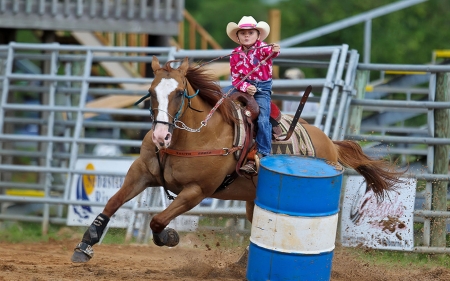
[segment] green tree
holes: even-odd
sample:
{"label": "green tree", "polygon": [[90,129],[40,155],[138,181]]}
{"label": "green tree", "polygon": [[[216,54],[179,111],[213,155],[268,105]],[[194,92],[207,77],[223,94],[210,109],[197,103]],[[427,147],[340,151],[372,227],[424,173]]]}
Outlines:
{"label": "green tree", "polygon": [[[395,2],[391,0],[363,1],[357,0],[290,0],[268,1],[232,0],[225,1],[186,1],[186,8],[209,33],[225,48],[232,48],[236,45],[227,37],[225,30],[227,23],[231,21],[237,22],[242,16],[251,15],[258,21],[262,20],[267,21],[270,9],[279,9],[281,13],[281,39],[285,39],[322,26]],[[450,0],[431,0],[372,20],[372,27],[371,62],[380,63],[424,64],[430,62],[433,50],[450,48],[448,41],[448,33],[447,29],[450,25],[450,18],[447,13],[450,9]],[[359,24],[300,44],[297,46],[320,46],[348,44],[351,49],[356,49],[361,55],[363,51],[364,24]]]}

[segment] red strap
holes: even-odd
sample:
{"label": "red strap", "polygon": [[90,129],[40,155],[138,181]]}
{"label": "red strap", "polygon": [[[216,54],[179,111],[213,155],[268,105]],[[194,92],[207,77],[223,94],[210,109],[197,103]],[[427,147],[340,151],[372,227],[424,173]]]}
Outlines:
{"label": "red strap", "polygon": [[243,148],[239,147],[234,147],[230,149],[228,148],[227,148],[211,150],[177,150],[168,148],[162,149],[161,148],[160,153],[164,154],[168,154],[181,157],[187,157],[208,156],[226,156],[235,152]]}

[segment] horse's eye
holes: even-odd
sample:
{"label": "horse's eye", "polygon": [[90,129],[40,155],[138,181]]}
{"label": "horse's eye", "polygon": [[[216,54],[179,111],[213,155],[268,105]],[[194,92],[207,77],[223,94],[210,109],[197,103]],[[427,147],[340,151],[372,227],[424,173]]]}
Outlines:
{"label": "horse's eye", "polygon": [[177,89],[177,93],[180,97],[181,96],[184,94],[184,90],[180,90],[182,89],[178,90]]}

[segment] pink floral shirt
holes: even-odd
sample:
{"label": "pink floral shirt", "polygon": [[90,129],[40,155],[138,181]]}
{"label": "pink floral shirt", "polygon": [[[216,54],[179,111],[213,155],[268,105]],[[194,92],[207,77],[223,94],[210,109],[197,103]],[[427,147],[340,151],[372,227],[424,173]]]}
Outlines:
{"label": "pink floral shirt", "polygon": [[[260,65],[258,64],[272,53],[272,46],[266,46],[267,43],[257,40],[252,48],[257,48],[246,52],[242,52],[244,47],[240,46],[233,50],[233,54],[230,58],[230,68],[232,83],[232,85],[242,92],[246,92],[246,90],[251,84],[247,82],[240,82],[247,74],[259,65],[258,69],[253,72],[247,79],[249,80],[262,81],[266,81],[272,79],[272,59],[278,56],[279,52],[272,54],[272,56]],[[267,47],[258,48],[257,47],[265,46]]]}

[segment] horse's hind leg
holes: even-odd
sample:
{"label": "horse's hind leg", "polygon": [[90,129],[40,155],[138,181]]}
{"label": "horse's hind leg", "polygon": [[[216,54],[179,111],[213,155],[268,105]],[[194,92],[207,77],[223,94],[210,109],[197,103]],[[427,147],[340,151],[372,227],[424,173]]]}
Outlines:
{"label": "horse's hind leg", "polygon": [[136,196],[144,190],[149,184],[149,180],[145,179],[145,175],[148,175],[148,171],[145,170],[145,165],[138,158],[131,166],[126,176],[123,184],[116,194],[109,199],[103,211],[96,218],[85,232],[81,241],[74,250],[72,258],[72,262],[87,262],[92,258],[94,253],[92,247],[94,245],[99,242],[104,230],[108,223],[110,218],[122,205]]}

